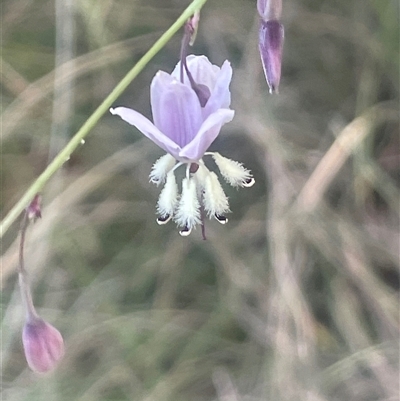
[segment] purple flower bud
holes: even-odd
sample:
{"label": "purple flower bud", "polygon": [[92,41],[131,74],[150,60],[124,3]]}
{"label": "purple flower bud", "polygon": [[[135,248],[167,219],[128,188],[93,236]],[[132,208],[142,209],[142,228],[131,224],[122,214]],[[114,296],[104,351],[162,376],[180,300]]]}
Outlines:
{"label": "purple flower bud", "polygon": [[63,339],[59,331],[51,325],[38,317],[32,317],[27,320],[23,329],[22,337],[24,350],[27,362],[30,368],[35,372],[44,373],[54,369],[57,364],[62,358],[64,354],[64,344]]}
{"label": "purple flower bud", "polygon": [[41,218],[41,196],[37,193],[31,202],[28,206],[26,210],[27,211],[28,219],[31,220],[35,221],[36,219]]}
{"label": "purple flower bud", "polygon": [[260,20],[259,39],[259,48],[265,76],[270,89],[270,93],[278,93],[279,84],[281,75],[281,70],[282,54],[284,38],[284,27],[278,20],[270,20],[268,21]]}

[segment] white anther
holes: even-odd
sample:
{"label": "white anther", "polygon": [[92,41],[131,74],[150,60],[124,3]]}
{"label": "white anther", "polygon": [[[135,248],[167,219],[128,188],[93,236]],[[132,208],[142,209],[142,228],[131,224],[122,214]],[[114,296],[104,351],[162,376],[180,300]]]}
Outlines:
{"label": "white anther", "polygon": [[223,215],[229,211],[229,204],[227,196],[225,194],[216,174],[213,172],[211,172],[206,176],[205,181],[203,199],[204,208],[210,217],[217,215]]}
{"label": "white anther", "polygon": [[212,153],[212,156],[220,171],[224,179],[231,185],[235,187],[240,186],[250,186],[254,183],[252,177],[251,171],[247,169],[240,163],[224,157],[217,153]]}
{"label": "white anther", "polygon": [[151,172],[149,176],[151,182],[156,184],[157,186],[164,182],[166,177],[168,173],[174,166],[176,162],[174,157],[169,154],[166,154],[158,159],[154,164],[152,168]]}
{"label": "white anther", "polygon": [[200,216],[200,205],[198,199],[196,187],[196,182],[192,179],[184,178],[182,182],[182,192],[176,212],[174,216],[174,219],[179,226],[185,227],[187,230],[191,230],[195,225],[201,223]]}
{"label": "white anther", "polygon": [[[178,202],[178,188],[175,177],[174,172],[170,171],[167,175],[166,182],[160,194],[157,204],[157,211],[161,218],[162,223],[161,224],[165,224],[167,221],[163,222],[163,219],[165,219],[169,216],[173,215],[175,208]],[[157,219],[158,224],[159,223]]]}

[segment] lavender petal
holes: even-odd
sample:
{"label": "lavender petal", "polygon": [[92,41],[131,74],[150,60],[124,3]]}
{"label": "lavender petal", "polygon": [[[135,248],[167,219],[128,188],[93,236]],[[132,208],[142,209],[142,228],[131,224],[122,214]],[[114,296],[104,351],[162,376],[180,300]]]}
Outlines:
{"label": "lavender petal", "polygon": [[229,109],[220,109],[208,117],[203,123],[194,139],[179,152],[179,159],[184,160],[197,161],[201,158],[218,135],[223,125],[231,121],[234,116],[234,111]]}
{"label": "lavender petal", "polygon": [[199,100],[195,92],[189,87],[175,80],[160,94],[159,105],[160,121],[157,122],[157,128],[167,136],[175,143],[182,148],[193,140],[199,129],[202,123],[202,114]]}
{"label": "lavender petal", "polygon": [[175,79],[169,74],[163,71],[158,71],[153,79],[151,83],[150,90],[150,97],[152,113],[154,125],[157,127],[159,127],[163,118],[164,118],[162,108],[160,107],[161,95],[172,83]]}
{"label": "lavender petal", "polygon": [[226,108],[230,107],[231,97],[229,87],[232,77],[232,68],[229,61],[225,61],[218,73],[216,77],[216,81],[211,93],[211,95],[203,111],[203,117],[206,118],[211,114],[219,109]]}
{"label": "lavender petal", "polygon": [[111,114],[120,116],[123,120],[136,127],[140,131],[147,137],[160,147],[173,156],[177,157],[181,148],[168,137],[161,132],[152,122],[145,117],[139,113],[131,109],[123,107],[118,107],[114,109],[110,109]]}
{"label": "lavender petal", "polygon": [[[214,65],[210,62],[206,56],[201,56],[189,55],[186,59],[187,65],[190,72],[195,82],[198,84],[207,86],[211,91],[215,84],[216,77],[220,69],[219,67]],[[180,61],[173,71],[171,75],[178,80],[180,79]],[[184,73],[184,84],[190,86],[190,82],[188,78],[186,73]]]}

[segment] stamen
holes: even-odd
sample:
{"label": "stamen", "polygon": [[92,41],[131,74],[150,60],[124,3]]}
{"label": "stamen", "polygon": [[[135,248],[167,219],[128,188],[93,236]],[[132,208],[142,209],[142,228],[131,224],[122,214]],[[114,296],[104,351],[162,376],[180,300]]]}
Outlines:
{"label": "stamen", "polygon": [[192,179],[184,178],[182,182],[182,192],[176,212],[174,215],[174,219],[179,226],[186,227],[190,230],[197,224],[201,223],[200,216],[200,205],[198,200],[197,193],[196,182]]}
{"label": "stamen", "polygon": [[174,166],[176,162],[175,158],[169,154],[166,154],[158,159],[154,164],[150,173],[149,177],[151,182],[158,186],[164,182],[168,173]]}
{"label": "stamen", "polygon": [[204,192],[205,185],[206,179],[208,175],[210,172],[206,166],[204,164],[202,160],[199,160],[200,164],[197,166],[199,166],[196,172],[193,176],[194,180],[195,179],[198,186],[199,192]]}
{"label": "stamen", "polygon": [[157,211],[159,216],[156,220],[158,224],[166,224],[171,218],[174,212],[176,206],[178,202],[178,188],[173,170],[171,170],[167,175],[166,182],[164,187],[160,194],[157,204]]}
{"label": "stamen", "polygon": [[218,179],[217,175],[213,172],[209,172],[205,180],[203,201],[204,207],[210,217],[217,215],[222,215],[230,211],[228,199],[221,186]]}
{"label": "stamen", "polygon": [[212,156],[224,179],[231,185],[235,187],[239,186],[246,187],[251,187],[255,181],[250,171],[243,166],[243,164],[224,157],[217,153],[211,153]]}

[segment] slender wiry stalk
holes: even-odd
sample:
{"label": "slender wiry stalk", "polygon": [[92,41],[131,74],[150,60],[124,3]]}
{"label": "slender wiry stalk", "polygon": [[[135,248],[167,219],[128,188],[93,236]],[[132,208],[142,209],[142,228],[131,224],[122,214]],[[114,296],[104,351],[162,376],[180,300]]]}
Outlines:
{"label": "slender wiry stalk", "polygon": [[34,307],[27,273],[25,268],[24,257],[24,248],[27,228],[28,228],[30,221],[28,214],[28,211],[25,211],[21,224],[20,233],[19,259],[19,264],[18,269],[20,290],[23,303],[27,318],[27,319],[31,320],[38,316]]}
{"label": "slender wiry stalk", "polygon": [[166,44],[172,37],[185,23],[195,12],[200,10],[207,0],[193,0],[192,2],[174,23],[156,42],[148,51],[127,74],[87,120],[69,142],[58,154],[38,178],[33,183],[5,217],[1,223],[0,228],[0,239],[5,234],[11,225],[18,217],[31,200],[45,185],[57,170],[59,170],[75,149],[80,145],[82,140],[86,137],[92,128],[97,124],[101,117],[105,114],[115,101],[124,91],[128,86],[145,67],[150,61]]}
{"label": "slender wiry stalk", "polygon": [[205,217],[204,208],[202,205],[200,209],[201,219],[201,228],[202,238],[203,240],[207,240],[206,234],[205,223]]}

